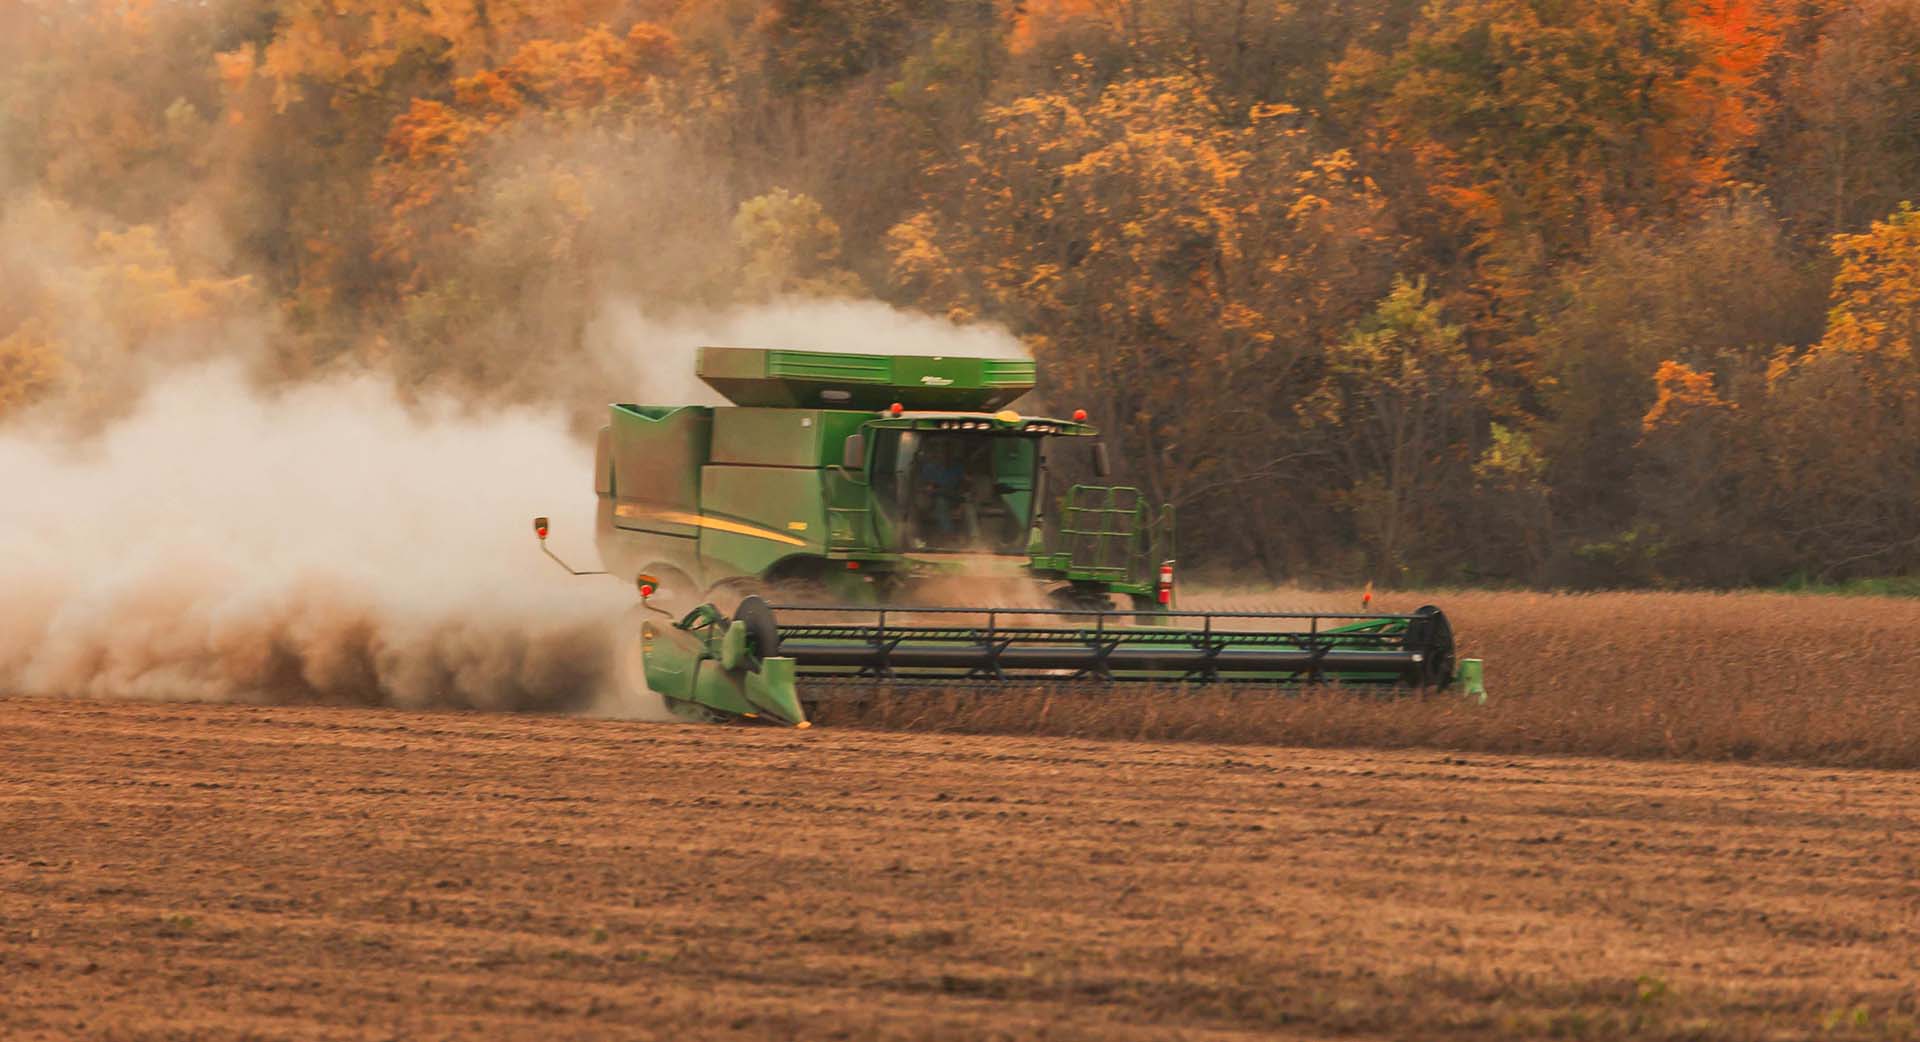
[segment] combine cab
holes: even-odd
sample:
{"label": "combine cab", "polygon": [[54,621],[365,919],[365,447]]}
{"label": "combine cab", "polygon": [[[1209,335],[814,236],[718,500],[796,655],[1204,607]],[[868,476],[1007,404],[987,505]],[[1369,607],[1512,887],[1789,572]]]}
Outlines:
{"label": "combine cab", "polygon": [[[880,604],[919,599],[931,581],[949,577],[1019,579],[1047,584],[1061,604],[1107,607],[1116,593],[1146,607],[1157,602],[1157,561],[1171,556],[1171,547],[1135,489],[1084,486],[1066,491],[1063,518],[1047,518],[1050,455],[1075,445],[1105,471],[1094,430],[1082,420],[1024,416],[1004,407],[1035,385],[1032,361],[866,355],[703,347],[696,373],[736,405],[726,407],[615,405],[600,436],[597,466],[598,546],[607,570],[626,580],[652,575],[660,597],[687,603],[765,593],[798,599]],[[1049,529],[1066,540],[1053,550]]]}
{"label": "combine cab", "polygon": [[[1329,616],[1181,613],[1174,604],[1172,510],[1147,503],[1136,488],[1105,484],[1058,487],[1050,475],[1066,453],[1079,453],[1094,475],[1108,476],[1106,453],[1082,411],[1067,419],[1023,415],[1006,407],[1035,386],[1032,361],[871,355],[708,347],[698,353],[697,375],[735,404],[721,407],[614,404],[596,450],[597,546],[607,572],[637,585],[649,613],[638,632],[645,682],[682,715],[700,719],[752,718],[804,725],[803,687],[817,681],[1145,680],[1169,683],[1243,681],[1280,685],[1329,681],[1444,687],[1455,679],[1452,634],[1438,608],[1407,615]],[[953,600],[954,589],[1029,592],[1048,608],[934,609],[913,606]],[[678,618],[657,604],[679,603]]]}

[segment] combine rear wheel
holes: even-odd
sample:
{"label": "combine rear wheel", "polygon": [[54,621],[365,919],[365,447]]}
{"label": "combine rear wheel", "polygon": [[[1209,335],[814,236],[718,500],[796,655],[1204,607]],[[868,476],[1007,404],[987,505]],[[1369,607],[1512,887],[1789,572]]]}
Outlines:
{"label": "combine rear wheel", "polygon": [[1068,584],[1053,587],[1047,591],[1048,599],[1054,609],[1073,611],[1114,611],[1114,596],[1103,588],[1079,586]]}
{"label": "combine rear wheel", "polygon": [[751,577],[739,577],[720,581],[707,590],[705,601],[732,618],[748,598],[757,598],[765,604],[829,604],[834,603],[820,584],[802,579],[784,579],[768,580]]}

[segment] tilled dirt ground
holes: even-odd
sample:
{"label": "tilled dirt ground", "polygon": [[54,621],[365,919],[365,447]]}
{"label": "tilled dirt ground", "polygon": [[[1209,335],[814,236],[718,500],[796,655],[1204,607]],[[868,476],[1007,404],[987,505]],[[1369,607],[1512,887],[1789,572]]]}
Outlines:
{"label": "tilled dirt ground", "polygon": [[233,1039],[1538,1037],[1734,1038],[1911,1037],[1920,969],[1920,774],[1036,739],[629,724],[551,717],[0,699],[0,1038]]}

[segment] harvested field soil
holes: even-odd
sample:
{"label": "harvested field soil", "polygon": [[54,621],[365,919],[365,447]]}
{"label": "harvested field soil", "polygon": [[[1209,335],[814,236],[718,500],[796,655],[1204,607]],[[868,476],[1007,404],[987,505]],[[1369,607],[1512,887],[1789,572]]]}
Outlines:
{"label": "harvested field soil", "polygon": [[0,699],[0,1038],[226,1039],[551,1038],[765,1039],[1566,1038],[1912,1038],[1920,966],[1920,775],[1793,768],[814,730],[807,732],[376,710]]}
{"label": "harvested field soil", "polygon": [[[1385,594],[1375,607],[1399,613],[1429,602],[1444,606],[1461,641],[1461,655],[1484,657],[1491,700],[1478,706],[1444,695],[1416,699],[1323,691],[1295,698],[1219,687],[1158,690],[1002,690],[883,692],[860,703],[828,706],[819,717],[824,724],[884,729],[1384,748],[1434,747],[1476,752],[1728,760],[1898,768],[1920,766],[1920,599],[1740,593],[1615,593],[1586,595],[1439,591]],[[1361,594],[1353,592],[1194,596],[1192,607],[1252,611],[1356,611]]]}

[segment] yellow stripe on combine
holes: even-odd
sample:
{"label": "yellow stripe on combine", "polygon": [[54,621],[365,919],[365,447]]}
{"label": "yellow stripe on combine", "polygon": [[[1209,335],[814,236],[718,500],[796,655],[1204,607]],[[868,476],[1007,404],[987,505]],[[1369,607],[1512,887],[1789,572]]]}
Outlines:
{"label": "yellow stripe on combine", "polygon": [[741,522],[671,510],[655,510],[631,504],[621,504],[615,507],[615,515],[627,519],[663,521],[764,539],[792,546],[807,546],[805,541],[773,530]]}

